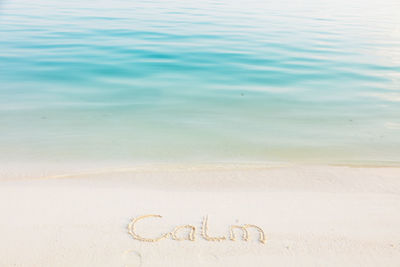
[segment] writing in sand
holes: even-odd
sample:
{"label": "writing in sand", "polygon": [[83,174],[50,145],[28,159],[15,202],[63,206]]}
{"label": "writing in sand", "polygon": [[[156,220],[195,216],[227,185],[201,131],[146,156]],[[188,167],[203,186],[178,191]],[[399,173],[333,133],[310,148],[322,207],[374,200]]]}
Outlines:
{"label": "writing in sand", "polygon": [[[136,224],[141,221],[147,218],[162,218],[162,215],[155,215],[151,214],[149,215],[145,215],[135,218],[129,223],[128,228],[128,232],[134,239],[145,242],[157,242],[164,239],[170,237],[174,240],[181,241],[185,240],[192,241],[196,241],[196,232],[197,228],[192,225],[183,225],[175,227],[173,231],[166,233],[161,233],[158,237],[154,238],[145,237],[138,233],[136,229]],[[241,231],[242,235],[242,241],[249,241],[249,230],[253,229],[259,233],[259,241],[264,245],[266,241],[266,237],[264,231],[259,227],[255,225],[251,224],[245,224],[243,225],[231,225],[229,228],[229,240],[236,241],[236,236],[235,232]],[[209,235],[208,230],[208,216],[204,216],[202,223],[201,232],[201,237],[208,241],[223,241],[228,239],[227,237],[223,236],[214,237]]]}

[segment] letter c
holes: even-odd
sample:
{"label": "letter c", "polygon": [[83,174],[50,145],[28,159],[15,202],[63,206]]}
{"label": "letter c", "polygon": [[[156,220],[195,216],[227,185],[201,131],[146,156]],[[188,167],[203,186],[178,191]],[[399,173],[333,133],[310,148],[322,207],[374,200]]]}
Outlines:
{"label": "letter c", "polygon": [[144,215],[132,220],[129,224],[128,227],[128,231],[133,237],[135,239],[146,242],[157,242],[163,239],[168,237],[171,234],[169,233],[163,234],[163,235],[157,238],[152,239],[150,238],[146,238],[142,237],[136,233],[135,225],[138,221],[146,218],[153,217],[162,218],[162,216],[160,215]]}

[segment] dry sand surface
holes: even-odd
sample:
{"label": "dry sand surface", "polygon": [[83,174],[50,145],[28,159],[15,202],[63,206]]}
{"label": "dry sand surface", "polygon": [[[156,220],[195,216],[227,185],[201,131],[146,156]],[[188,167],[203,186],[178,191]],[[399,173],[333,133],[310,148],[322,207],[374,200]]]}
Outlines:
{"label": "dry sand surface", "polygon": [[[44,169],[38,165],[10,165],[3,167],[0,173],[0,266],[54,267],[63,266],[122,266],[308,266],[386,266],[400,266],[400,168],[369,168],[334,166],[270,166],[259,164],[147,165],[95,168],[61,167]],[[169,232],[179,225],[191,225],[195,227],[194,241],[176,241],[170,236],[158,242],[144,242],[134,239],[128,232],[128,224],[132,219],[147,214],[158,214],[163,218],[147,218],[137,223],[136,230],[141,236],[156,237]],[[229,226],[251,224],[262,227],[267,239],[265,244],[258,241],[258,231],[249,230],[249,241],[242,241],[238,230],[236,242],[229,240]],[[219,242],[205,240],[201,235],[203,219],[208,215],[208,234],[214,237],[223,235],[227,239]],[[181,229],[179,237],[186,237],[187,229]]]}

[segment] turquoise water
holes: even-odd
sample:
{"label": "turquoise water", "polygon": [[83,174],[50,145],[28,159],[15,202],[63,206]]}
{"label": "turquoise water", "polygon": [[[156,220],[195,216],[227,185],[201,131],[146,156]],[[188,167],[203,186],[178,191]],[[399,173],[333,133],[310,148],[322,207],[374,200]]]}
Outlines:
{"label": "turquoise water", "polygon": [[400,164],[400,0],[366,1],[322,1],[318,0],[290,1],[239,1],[235,0],[177,1],[98,1],[2,0],[0,4],[0,159],[4,161],[41,160],[56,161],[89,160],[166,161],[282,161],[323,163]]}

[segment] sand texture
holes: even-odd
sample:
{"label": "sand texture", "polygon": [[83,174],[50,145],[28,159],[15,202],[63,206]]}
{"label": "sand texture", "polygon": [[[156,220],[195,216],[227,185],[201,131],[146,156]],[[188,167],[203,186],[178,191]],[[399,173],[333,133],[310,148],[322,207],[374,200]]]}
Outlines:
{"label": "sand texture", "polygon": [[[54,267],[65,266],[246,266],[375,266],[400,267],[400,168],[370,168],[331,166],[279,166],[219,164],[215,165],[194,165],[188,166],[164,165],[105,168],[97,171],[93,166],[87,169],[62,169],[46,172],[26,169],[9,166],[3,169],[0,175],[0,266]],[[146,217],[136,223],[134,229],[141,237],[153,239],[154,243],[135,239],[129,227],[132,220],[146,215],[159,215],[163,217]],[[247,235],[242,226],[250,226]]]}

